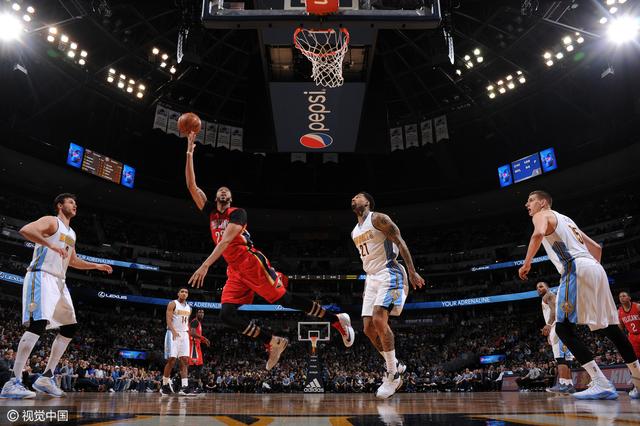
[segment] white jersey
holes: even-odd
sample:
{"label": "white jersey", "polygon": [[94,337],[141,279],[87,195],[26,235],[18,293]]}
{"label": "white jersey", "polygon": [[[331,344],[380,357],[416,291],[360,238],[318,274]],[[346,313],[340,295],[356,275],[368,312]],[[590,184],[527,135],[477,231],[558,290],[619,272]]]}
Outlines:
{"label": "white jersey", "polygon": [[184,304],[179,302],[179,300],[174,300],[175,306],[172,316],[172,324],[175,331],[180,332],[187,332],[189,329],[189,318],[191,314],[191,307],[185,302]]}
{"label": "white jersey", "polygon": [[[65,279],[67,268],[70,260],[70,256],[64,258],[58,253],[46,247],[36,243],[34,249],[33,257],[31,262],[27,269],[32,272],[43,271],[48,273],[61,279]],[[66,250],[69,255],[76,244],[76,235],[74,230],[66,226],[57,216],[58,227],[55,233],[45,239],[50,245],[62,248]]]}
{"label": "white jersey", "polygon": [[356,224],[351,234],[353,240],[358,250],[363,263],[363,269],[368,274],[375,274],[391,266],[395,265],[399,250],[396,244],[386,238],[385,234],[374,227],[372,221],[373,212],[369,212],[362,225]]}
{"label": "white jersey", "polygon": [[556,216],[557,224],[556,229],[549,235],[545,236],[542,243],[546,251],[549,258],[553,263],[561,275],[565,273],[565,265],[577,258],[587,258],[594,259],[588,250],[577,225],[570,218],[552,210],[550,211]]}
{"label": "white jersey", "polygon": [[541,303],[542,307],[542,311],[545,323],[545,324],[549,324],[549,321],[551,310],[549,305],[543,301]]}

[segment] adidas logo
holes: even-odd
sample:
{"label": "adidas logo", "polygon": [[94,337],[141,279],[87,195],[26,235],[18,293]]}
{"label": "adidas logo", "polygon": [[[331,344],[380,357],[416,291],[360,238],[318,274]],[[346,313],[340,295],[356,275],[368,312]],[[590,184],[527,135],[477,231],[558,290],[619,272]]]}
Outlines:
{"label": "adidas logo", "polygon": [[324,389],[320,384],[317,378],[316,378],[307,384],[307,385],[304,389],[305,394],[306,393],[323,393]]}

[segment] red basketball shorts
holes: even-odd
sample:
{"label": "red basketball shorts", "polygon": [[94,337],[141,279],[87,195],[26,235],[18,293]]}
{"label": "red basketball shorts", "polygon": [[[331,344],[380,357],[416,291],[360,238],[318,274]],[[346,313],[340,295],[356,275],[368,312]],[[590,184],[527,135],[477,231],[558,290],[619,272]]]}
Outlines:
{"label": "red basketball shorts", "polygon": [[253,302],[254,294],[258,294],[268,302],[273,303],[281,298],[286,293],[287,277],[281,273],[272,268],[267,258],[260,251],[250,251],[247,256],[237,264],[230,265],[227,269],[227,280],[223,289],[221,303],[244,304],[250,304]]}

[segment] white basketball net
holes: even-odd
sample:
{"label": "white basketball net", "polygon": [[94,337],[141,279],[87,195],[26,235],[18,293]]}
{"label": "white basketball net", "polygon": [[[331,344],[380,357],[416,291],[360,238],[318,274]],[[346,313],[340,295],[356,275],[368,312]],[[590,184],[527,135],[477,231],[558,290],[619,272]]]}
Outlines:
{"label": "white basketball net", "polygon": [[294,44],[309,60],[312,64],[312,77],[318,86],[333,88],[341,86],[344,82],[342,71],[343,60],[348,49],[349,37],[349,32],[344,28],[340,28],[338,32],[332,29],[322,30],[310,30],[302,28],[297,28],[294,34]]}

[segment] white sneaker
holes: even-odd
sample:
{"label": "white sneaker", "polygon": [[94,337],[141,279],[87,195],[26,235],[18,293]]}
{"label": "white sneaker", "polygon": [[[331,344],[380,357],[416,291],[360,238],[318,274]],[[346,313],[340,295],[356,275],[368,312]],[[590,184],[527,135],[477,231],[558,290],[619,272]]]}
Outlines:
{"label": "white sneaker", "polygon": [[640,392],[639,392],[637,387],[635,387],[628,394],[631,399],[640,399]]}
{"label": "white sneaker", "polygon": [[266,365],[266,369],[270,370],[277,365],[281,355],[286,348],[288,344],[288,339],[276,336],[272,336],[272,338],[268,346],[269,357]]}
{"label": "white sneaker", "polygon": [[36,393],[25,388],[21,381],[17,377],[13,377],[5,383],[0,394],[0,398],[17,399],[26,399],[35,398]]}
{"label": "white sneaker", "polygon": [[393,375],[389,373],[385,373],[385,377],[382,384],[378,389],[376,393],[376,397],[383,399],[389,398],[402,386],[403,382],[398,372]]}
{"label": "white sneaker", "polygon": [[40,376],[33,384],[33,388],[40,392],[42,392],[54,397],[62,397],[66,395],[57,385],[55,379],[51,377]]}
{"label": "white sneaker", "polygon": [[618,394],[614,385],[607,380],[602,382],[593,381],[590,387],[583,391],[572,394],[576,399],[585,400],[613,400],[618,398]]}
{"label": "white sneaker", "polygon": [[350,347],[353,345],[355,338],[355,332],[351,325],[351,321],[349,315],[345,313],[335,315],[338,317],[340,325],[344,333],[341,332],[343,342],[346,347]]}

